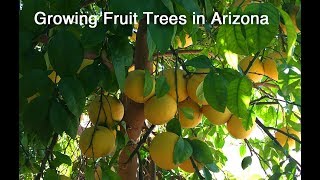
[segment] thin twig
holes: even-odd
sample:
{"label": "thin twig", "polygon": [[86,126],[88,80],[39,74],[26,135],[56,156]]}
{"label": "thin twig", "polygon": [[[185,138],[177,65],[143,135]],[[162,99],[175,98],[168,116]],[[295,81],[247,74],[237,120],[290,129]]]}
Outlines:
{"label": "thin twig", "polygon": [[145,143],[148,137],[152,131],[155,127],[155,125],[151,125],[150,127],[144,135],[143,137],[138,143],[136,147],[132,153],[130,155],[128,159],[125,163],[126,164],[131,161],[134,156],[139,150],[142,145],[143,144]]}
{"label": "thin twig", "polygon": [[192,159],[192,155],[190,158],[192,165],[195,170],[196,173],[200,179],[205,179],[201,174],[193,158]]}
{"label": "thin twig", "polygon": [[269,131],[262,123],[257,117],[255,122],[262,128],[262,129],[269,137],[281,150],[286,157],[295,162],[299,167],[297,167],[297,168],[300,172],[301,170],[302,169],[298,168],[301,167],[301,164],[295,159],[291,156],[290,156],[288,152],[286,152],[284,148],[281,145]]}
{"label": "thin twig", "polygon": [[279,129],[272,127],[266,127],[265,125],[265,128],[274,130],[279,132],[283,134],[292,139],[293,139],[300,144],[301,144],[301,141],[297,138],[294,136],[293,136],[289,133],[287,133]]}
{"label": "thin twig", "polygon": [[57,142],[58,138],[58,134],[56,133],[55,132],[52,138],[52,140],[49,146],[46,150],[44,158],[42,160],[40,169],[36,177],[35,176],[35,180],[40,180],[41,176],[42,178],[43,172],[44,170],[46,166],[45,166],[47,162],[49,157],[52,153],[54,147]]}

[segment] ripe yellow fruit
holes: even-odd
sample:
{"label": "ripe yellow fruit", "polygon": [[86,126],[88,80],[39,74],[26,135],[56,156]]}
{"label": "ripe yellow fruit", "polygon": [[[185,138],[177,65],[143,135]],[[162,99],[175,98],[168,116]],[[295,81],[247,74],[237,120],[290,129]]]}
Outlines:
{"label": "ripe yellow fruit", "polygon": [[[135,65],[134,64],[132,65],[128,68],[128,72],[134,71],[135,69]],[[156,70],[156,66],[154,63],[153,66],[152,72],[154,72]]]}
{"label": "ripe yellow fruit", "polygon": [[179,165],[174,164],[173,157],[174,147],[176,143],[178,140],[179,136],[171,132],[164,132],[155,136],[150,145],[149,151],[152,159],[155,163],[158,166],[163,169],[168,170],[172,169],[177,167]]}
{"label": "ripe yellow fruit", "polygon": [[52,73],[47,76],[53,81],[51,82],[58,83],[59,83],[59,82],[61,79],[62,78],[58,75],[57,75],[56,71],[52,71]]}
{"label": "ripe yellow fruit", "polygon": [[137,41],[136,40],[136,33],[132,33],[132,34],[133,35],[129,36],[129,40],[133,42]]}
{"label": "ripe yellow fruit", "polygon": [[[186,72],[184,70],[178,69],[177,70],[177,78],[178,102],[184,101],[188,96],[187,89],[187,80],[184,76],[186,75]],[[167,69],[160,73],[161,75],[163,72],[163,76],[165,77],[170,89],[168,93],[171,96],[176,100],[176,90],[175,73],[175,69],[173,68],[169,69]]]}
{"label": "ripe yellow fruit", "polygon": [[94,173],[95,180],[102,180],[102,170],[100,166],[98,165],[95,170]]}
{"label": "ripe yellow fruit", "polygon": [[83,59],[83,61],[80,67],[77,72],[79,74],[81,71],[83,69],[87,66],[93,64],[94,60],[92,59]]}
{"label": "ripe yellow fruit", "polygon": [[[188,78],[187,85],[187,92],[189,97],[194,101],[200,105],[208,105],[208,102],[204,99],[199,99],[197,96],[196,92],[198,87],[204,80],[207,74],[193,74],[189,80]],[[207,73],[211,70],[209,69],[200,69],[195,72],[199,73]]]}
{"label": "ripe yellow fruit", "polygon": [[[275,134],[275,137],[280,144],[280,145],[284,147],[287,141],[289,148],[289,149],[293,149],[295,147],[295,143],[296,143],[294,139],[290,138],[284,134],[281,134],[283,133],[277,131]],[[293,134],[299,137],[299,139],[301,138],[301,134],[290,127],[284,127],[279,130],[281,130],[287,133],[292,134]]]}
{"label": "ripe yellow fruit", "polygon": [[59,175],[59,180],[71,180],[71,178],[64,175]]}
{"label": "ripe yellow fruit", "polygon": [[268,58],[267,57],[263,63],[264,74],[272,79],[276,80],[277,82],[278,78],[278,74],[277,65],[275,61],[275,60]]}
{"label": "ripe yellow fruit", "polygon": [[227,129],[231,136],[237,139],[244,139],[248,137],[251,133],[255,125],[255,121],[254,124],[250,129],[246,131],[243,126],[242,124],[242,120],[237,117],[234,115],[233,114],[227,123]]}
{"label": "ripe yellow fruit", "polygon": [[[193,128],[195,127],[201,122],[202,118],[202,113],[201,113],[199,105],[190,99],[188,99],[178,104],[179,120],[182,128]],[[183,114],[182,108],[188,108],[192,109],[193,115],[192,113],[193,117],[192,119],[187,118],[184,113]]]}
{"label": "ripe yellow fruit", "polygon": [[182,43],[179,37],[177,39],[177,43],[179,48],[185,48],[193,44],[192,37],[187,34],[185,36],[185,43],[183,46]]}
{"label": "ripe yellow fruit", "polygon": [[[258,59],[256,59],[253,63],[249,70],[247,74],[247,77],[252,80],[252,81],[256,83],[261,81],[262,77],[263,79],[264,71],[263,66],[260,60]],[[249,56],[241,60],[239,64],[243,72],[245,72],[247,68],[248,67],[250,62],[253,58],[253,56]]]}
{"label": "ripe yellow fruit", "polygon": [[217,125],[221,125],[226,123],[231,117],[231,113],[226,107],[224,113],[218,111],[213,108],[209,105],[204,105],[206,106],[202,106],[202,112],[204,115],[212,124]]}
{"label": "ripe yellow fruit", "polygon": [[[191,173],[195,172],[195,170],[192,165],[192,163],[190,159],[185,160],[187,161],[182,162],[179,166],[179,168],[180,168],[185,171]],[[199,170],[201,170],[203,167],[204,166],[200,163],[194,160]]]}
{"label": "ripe yellow fruit", "polygon": [[112,131],[105,127],[101,126],[97,126],[95,131],[94,132],[95,127],[93,125],[92,127],[85,129],[82,133],[80,137],[79,144],[80,150],[81,148],[81,153],[87,157],[91,158],[95,158],[103,157],[111,153],[115,145],[115,138]]}
{"label": "ripe yellow fruit", "polygon": [[[124,107],[121,101],[116,98],[117,97],[109,96],[103,96],[102,99],[102,106],[100,111],[100,97],[101,96],[97,96],[89,105],[88,108],[88,112],[90,120],[94,125],[98,120],[98,125],[106,125],[110,128],[112,127],[113,121],[113,120],[118,121],[119,121],[123,118],[124,114]],[[100,112],[99,119],[98,118],[99,110]]]}
{"label": "ripe yellow fruit", "polygon": [[127,77],[125,81],[125,85],[124,90],[125,95],[129,97],[132,100],[138,103],[143,103],[145,102],[151,97],[155,94],[155,82],[154,77],[152,77],[153,83],[153,88],[150,94],[145,97],[144,96],[144,89],[145,75],[145,71],[143,70],[134,70],[136,71],[129,72]]}
{"label": "ripe yellow fruit", "polygon": [[161,125],[166,123],[172,119],[175,115],[177,111],[177,104],[175,100],[170,96],[166,94],[166,95],[163,96],[159,98],[155,96],[149,99],[144,105],[144,114],[146,119],[151,123],[155,125]]}

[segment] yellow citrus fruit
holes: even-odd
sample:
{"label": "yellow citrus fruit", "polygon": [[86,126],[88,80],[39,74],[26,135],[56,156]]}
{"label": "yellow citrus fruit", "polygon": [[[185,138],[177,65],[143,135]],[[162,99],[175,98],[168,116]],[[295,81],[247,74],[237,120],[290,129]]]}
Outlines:
{"label": "yellow citrus fruit", "polygon": [[91,127],[86,129],[82,132],[82,133],[80,137],[79,144],[80,150],[81,148],[81,153],[90,158],[95,158],[103,157],[111,153],[115,145],[115,138],[113,132],[107,128],[102,126],[96,126],[96,131],[94,126]]}
{"label": "yellow citrus fruit", "polygon": [[92,59],[83,59],[83,61],[80,67],[77,72],[79,74],[81,71],[83,69],[87,66],[93,64],[94,60]]}
{"label": "yellow citrus fruit", "polygon": [[98,165],[95,170],[94,173],[95,180],[102,180],[102,170],[100,166]]}
{"label": "yellow citrus fruit", "polygon": [[234,115],[233,114],[227,123],[227,129],[231,136],[237,139],[244,139],[248,137],[251,133],[255,125],[255,121],[254,124],[250,129],[246,130],[245,130],[242,124],[242,120],[237,117]]}
{"label": "yellow citrus fruit", "polygon": [[62,78],[58,75],[57,75],[56,71],[52,71],[52,73],[47,76],[53,81],[51,82],[58,83],[59,83],[59,82],[61,79]]}
{"label": "yellow citrus fruit", "polygon": [[172,119],[175,115],[177,111],[177,104],[175,100],[170,96],[166,94],[166,95],[163,96],[159,98],[155,96],[149,99],[144,105],[144,114],[146,119],[151,123],[155,125],[161,125],[166,123]]}
{"label": "yellow citrus fruit", "polygon": [[135,42],[136,40],[136,33],[132,33],[132,34],[129,38],[130,41]]}
{"label": "yellow citrus fruit", "polygon": [[185,48],[193,44],[192,37],[190,37],[187,33],[185,36],[185,44],[183,45],[182,46],[182,42],[178,36],[177,40],[177,43],[179,48]]}
{"label": "yellow citrus fruit", "polygon": [[[247,77],[252,80],[252,81],[256,83],[261,81],[262,77],[263,79],[264,71],[263,66],[260,60],[258,59],[256,59],[253,63],[249,70],[247,74]],[[253,58],[253,56],[249,56],[241,60],[239,64],[243,72],[245,72],[250,63]]]}
{"label": "yellow citrus fruit", "polygon": [[[192,100],[201,105],[208,105],[208,102],[204,99],[200,99],[198,98],[196,93],[199,86],[204,80],[207,74],[193,74],[189,80],[188,78],[187,85],[187,91],[188,95]],[[209,69],[200,69],[195,72],[199,73],[207,73],[211,70]]]}
{"label": "yellow citrus fruit", "polygon": [[59,180],[71,180],[71,178],[64,175],[59,175]]}
{"label": "yellow citrus fruit", "polygon": [[275,61],[275,60],[268,58],[266,58],[263,63],[264,74],[272,79],[276,80],[277,82],[278,78],[278,74],[277,65]]}
{"label": "yellow citrus fruit", "polygon": [[29,103],[33,100],[40,96],[40,93],[38,92],[33,95],[27,98],[27,102]]}
{"label": "yellow citrus fruit", "polygon": [[135,70],[133,71],[128,73],[128,75],[125,81],[125,85],[124,90],[125,95],[129,97],[132,100],[138,103],[143,103],[145,102],[151,97],[155,94],[155,82],[154,77],[152,77],[153,83],[153,88],[150,94],[145,97],[144,96],[144,89],[145,75],[145,71],[143,70]]}
{"label": "yellow citrus fruit", "polygon": [[[191,173],[195,172],[195,170],[192,165],[192,163],[190,159],[185,160],[187,161],[182,162],[179,166],[179,168],[180,168],[185,171]],[[194,160],[199,170],[201,170],[203,167],[204,166],[200,163]]]}
{"label": "yellow citrus fruit", "polygon": [[209,105],[204,105],[206,106],[202,106],[202,112],[207,119],[213,124],[216,125],[220,125],[224,124],[230,119],[231,115],[232,115],[230,111],[229,111],[226,107],[224,113],[218,111],[213,108]]}
{"label": "yellow citrus fruit", "polygon": [[139,26],[139,24],[138,23],[134,23],[134,24],[133,28],[137,30]]}
{"label": "yellow citrus fruit", "polygon": [[[290,138],[284,134],[281,134],[283,133],[277,131],[275,134],[275,137],[280,144],[280,145],[284,147],[287,141],[289,148],[289,149],[293,149],[295,147],[295,143],[296,143],[294,139]],[[299,137],[299,140],[301,136],[300,132],[296,131],[290,127],[284,127],[279,130],[281,130],[287,133],[292,134],[293,134]]]}
{"label": "yellow citrus fruit", "polygon": [[[186,75],[186,72],[180,69],[177,69],[177,78],[178,102],[184,101],[188,96],[187,89],[187,80],[184,76]],[[175,99],[176,99],[176,88],[175,73],[175,69],[173,68],[169,69],[167,69],[162,72],[161,74],[165,77],[170,89],[168,93],[171,96]]]}
{"label": "yellow citrus fruit", "polygon": [[274,52],[269,54],[265,57],[270,58],[275,60],[287,58],[287,53],[285,52]]}
{"label": "yellow citrus fruit", "polygon": [[[190,99],[186,99],[186,100],[181,102],[178,104],[179,120],[182,128],[193,128],[197,126],[201,121],[202,117],[202,113],[201,113],[199,105]],[[188,108],[190,109],[192,113],[190,114],[194,117],[191,119],[187,118],[183,112],[182,108]]]}
{"label": "yellow citrus fruit", "polygon": [[[132,65],[128,68],[128,72],[134,71],[135,69],[135,65],[134,64]],[[156,66],[154,63],[153,66],[152,72],[154,72],[156,70]]]}
{"label": "yellow citrus fruit", "polygon": [[[100,107],[100,96],[98,96],[89,104],[88,108],[88,112],[90,120],[94,125],[98,121],[98,125],[105,125],[107,124],[109,128],[111,128],[113,123],[113,120],[118,121],[119,121],[123,118],[124,114],[124,107],[120,100],[119,101],[116,97],[110,96],[103,96],[102,99],[102,106],[100,111]],[[100,112],[99,118],[98,120],[98,116],[99,112]]]}
{"label": "yellow citrus fruit", "polygon": [[171,132],[164,132],[155,136],[153,140],[151,142],[149,150],[151,158],[155,163],[158,166],[163,169],[168,170],[172,169],[177,167],[179,165],[174,164],[173,157],[174,146],[178,140],[179,136]]}

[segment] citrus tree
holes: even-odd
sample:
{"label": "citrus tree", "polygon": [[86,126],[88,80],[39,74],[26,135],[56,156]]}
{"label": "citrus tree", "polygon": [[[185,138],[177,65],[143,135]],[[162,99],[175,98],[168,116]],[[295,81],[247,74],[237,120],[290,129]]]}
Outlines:
{"label": "citrus tree", "polygon": [[[238,157],[242,159],[236,167],[244,171],[249,167],[255,159],[259,162],[258,166],[264,173],[257,178],[282,179],[296,179],[300,177],[301,167],[300,162],[291,155],[300,152],[301,107],[300,42],[300,0],[290,0],[251,1],[245,0],[144,0],[24,0],[20,2],[19,51],[19,179],[204,179],[236,179],[231,170],[226,170],[226,163],[233,160],[225,151],[226,147],[238,153]],[[40,11],[52,15],[80,15],[97,19],[97,26],[92,28],[87,24],[76,23],[72,24],[35,24],[35,14]],[[215,11],[220,15],[267,15],[269,24],[254,23],[249,25],[210,23]],[[134,12],[138,14],[138,24],[104,23],[104,12],[112,12],[118,15],[127,15]],[[165,15],[163,22],[170,17],[185,15],[187,21],[182,26],[178,23],[162,25],[152,18],[148,24],[147,16],[144,12],[152,12],[159,15]],[[196,24],[191,20],[196,15],[204,15],[206,22]],[[255,132],[263,134],[255,137]]]}

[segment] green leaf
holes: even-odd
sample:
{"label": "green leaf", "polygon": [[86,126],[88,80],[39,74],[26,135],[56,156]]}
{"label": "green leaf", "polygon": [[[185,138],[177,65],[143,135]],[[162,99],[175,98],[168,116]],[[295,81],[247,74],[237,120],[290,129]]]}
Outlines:
{"label": "green leaf", "polygon": [[231,53],[233,52],[226,50],[228,51],[225,51],[224,55],[226,60],[227,60],[228,63],[231,67],[232,68],[236,70],[238,69],[238,64],[239,60],[238,59],[238,55],[234,53]]}
{"label": "green leaf", "polygon": [[66,134],[67,134],[73,139],[75,139],[77,134],[78,129],[80,122],[79,123],[79,118],[78,118],[72,114],[70,113],[68,113],[67,127],[69,127],[65,130]]}
{"label": "green leaf", "polygon": [[175,0],[174,2],[182,6],[183,7],[191,14],[194,12],[197,14],[201,14],[201,12],[200,8],[196,2],[192,0]]}
{"label": "green leaf", "polygon": [[54,151],[53,154],[55,155],[55,159],[51,162],[54,167],[58,167],[62,164],[68,164],[66,165],[71,166],[72,162],[69,156],[66,155],[61,153],[62,152],[56,151]]}
{"label": "green leaf", "polygon": [[250,24],[244,26],[246,35],[246,41],[248,45],[249,51],[251,53],[253,53],[263,49],[264,48],[274,39],[278,31],[279,23],[279,13],[278,11],[272,4],[268,3],[250,3],[246,8],[244,12],[244,14],[249,15],[257,15],[260,17],[263,15],[267,15],[269,24],[267,25],[253,23],[253,24],[248,23]]}
{"label": "green leaf", "polygon": [[204,142],[200,140],[195,139],[190,141],[191,147],[192,145],[193,152],[192,156],[193,156],[195,160],[201,163],[208,164],[213,163],[213,157],[210,150],[209,146]]}
{"label": "green leaf", "polygon": [[[102,77],[102,74],[101,76],[97,76],[97,72],[100,72],[99,74],[101,74],[99,67],[98,66],[95,62],[94,64],[89,65],[82,69],[79,75],[79,79],[81,82],[85,92],[86,96],[87,96],[93,92],[97,87],[100,81],[100,77]],[[107,77],[107,76],[103,78],[109,79],[111,77]],[[107,84],[109,84],[108,82]]]}
{"label": "green leaf", "polygon": [[223,148],[223,147],[225,143],[225,141],[223,137],[221,137],[221,136],[218,132],[216,135],[216,139],[215,137],[214,141],[216,148]]}
{"label": "green leaf", "polygon": [[106,91],[111,91],[116,87],[117,91],[119,89],[118,86],[117,81],[115,79],[115,74],[112,73],[108,67],[103,64],[100,64],[98,67],[99,76],[100,82],[99,80],[99,85]]}
{"label": "green leaf", "polygon": [[91,48],[96,46],[97,45],[101,44],[104,42],[107,29],[105,25],[99,24],[98,24],[96,28],[94,28],[86,27],[82,29],[82,32],[80,40],[82,44],[85,49],[87,48]]}
{"label": "green leaf", "polygon": [[282,175],[280,172],[278,172],[274,173],[271,177],[270,175],[269,180],[279,180]]}
{"label": "green leaf", "polygon": [[228,94],[227,101],[227,106],[230,111],[231,112],[238,117],[243,118],[247,118],[248,116],[248,109],[250,101],[251,94],[252,88],[252,82],[245,76],[241,77],[233,80],[229,85],[227,89]]}
{"label": "green leaf", "polygon": [[24,113],[22,118],[24,127],[26,131],[30,132],[34,131],[37,135],[42,136],[40,135],[50,136],[52,132],[48,132],[48,130],[50,126],[48,115],[49,110],[50,100],[48,97],[43,96],[39,96],[28,104],[29,105],[26,105]]}
{"label": "green leaf", "polygon": [[208,168],[206,167],[204,167],[203,170],[205,179],[208,180],[212,180],[212,176]]}
{"label": "green leaf", "polygon": [[70,77],[67,77],[60,80],[58,87],[60,92],[67,106],[72,113],[73,115],[74,113],[75,117],[79,118],[84,109],[86,98],[85,92],[80,81],[78,79]]}
{"label": "green leaf", "polygon": [[204,0],[205,6],[206,17],[207,19],[212,18],[214,11],[213,10],[213,6],[211,2],[209,1],[211,0]]}
{"label": "green leaf", "polygon": [[116,146],[117,150],[121,150],[125,145],[125,138],[124,134],[120,131],[117,131],[116,136]]}
{"label": "green leaf", "polygon": [[148,60],[152,60],[153,56],[154,53],[156,49],[156,45],[154,41],[153,41],[151,36],[150,31],[151,30],[147,29],[147,38],[148,54]]}
{"label": "green leaf", "polygon": [[155,86],[155,93],[158,98],[162,97],[163,96],[169,92],[170,88],[170,87],[166,80],[166,77],[162,76],[158,77],[160,78],[157,78]]}
{"label": "green leaf", "polygon": [[25,54],[32,50],[32,40],[34,35],[30,32],[19,32],[19,54],[20,56]]}
{"label": "green leaf", "polygon": [[216,74],[211,71],[205,78],[203,84],[203,89],[205,98],[210,106],[212,107],[218,111],[224,113],[227,103],[227,88],[226,83],[223,77],[223,76]]}
{"label": "green leaf", "polygon": [[93,167],[86,166],[88,167],[85,169],[85,179],[88,180],[95,180],[95,179],[94,175],[95,171]]}
{"label": "green leaf", "polygon": [[171,0],[161,0],[162,2],[167,8],[171,14],[175,14],[174,11],[174,9],[173,4]]}
{"label": "green leaf", "polygon": [[247,55],[249,54],[248,47],[245,37],[242,32],[241,26],[239,25],[231,25],[225,24],[221,26],[220,27],[217,36],[218,47],[221,51],[228,50],[234,53],[243,55]]}
{"label": "green leaf", "polygon": [[19,71],[21,74],[25,74],[29,72],[33,69],[36,69],[47,70],[46,62],[45,61],[44,56],[41,52],[31,49],[33,50],[31,50],[24,54],[19,56]]}
{"label": "green leaf", "polygon": [[252,160],[251,156],[248,156],[244,158],[241,163],[241,166],[243,170],[247,168],[247,167],[251,165],[252,161]]}
{"label": "green leaf", "polygon": [[294,171],[296,169],[297,165],[294,161],[290,161],[292,162],[289,162],[286,166],[284,171],[288,173],[292,173],[292,171]]}
{"label": "green leaf", "polygon": [[212,162],[213,163],[207,164],[204,166],[209,169],[211,171],[215,173],[216,173],[220,171],[218,165],[217,167],[216,163]]}
{"label": "green leaf", "polygon": [[54,98],[51,103],[50,109],[49,112],[49,117],[50,123],[56,133],[61,134],[70,127],[68,127],[68,123],[69,117],[68,119],[68,114],[66,111],[66,110],[62,104],[57,102]]}
{"label": "green leaf", "polygon": [[181,137],[179,137],[179,138],[175,145],[174,150],[173,160],[175,164],[179,164],[189,159],[192,154],[193,150],[191,146],[187,140],[185,140]]}
{"label": "green leaf", "polygon": [[210,68],[212,67],[212,63],[210,59],[207,56],[201,55],[199,56],[198,56],[187,61],[185,63],[186,66],[191,66],[197,68]]}
{"label": "green leaf", "polygon": [[252,106],[248,112],[248,114],[247,118],[243,118],[242,121],[242,125],[246,131],[250,129],[253,125],[254,120],[255,122],[256,116],[254,110],[253,112],[253,107],[255,106]]}
{"label": "green leaf", "polygon": [[50,62],[53,67],[53,68],[61,77],[76,74],[79,68],[82,63],[84,56],[83,48],[82,47],[79,40],[74,36],[74,34],[65,30],[60,30],[50,41],[48,47],[48,53]]}
{"label": "green leaf", "polygon": [[121,180],[121,177],[116,173],[110,169],[105,169],[107,170],[103,170],[102,173],[102,180]]}
{"label": "green leaf", "polygon": [[57,0],[53,1],[50,1],[50,9],[53,13],[54,14],[59,14],[63,15],[74,14],[76,11],[80,9],[80,0],[67,0],[69,1],[61,0]]}
{"label": "green leaf", "polygon": [[132,47],[129,43],[129,41],[127,37],[112,36],[113,37],[109,37],[108,43],[109,47],[109,53],[111,54],[111,58],[114,68],[115,73],[120,89],[123,90],[124,86],[126,72],[125,70],[125,66],[129,66],[132,64],[133,56],[133,51]]}
{"label": "green leaf", "polygon": [[44,178],[42,179],[47,180],[59,180],[59,175],[57,173],[55,169],[51,169],[51,167],[49,170],[48,168],[44,174]]}
{"label": "green leaf", "polygon": [[183,107],[179,108],[182,112],[185,117],[189,120],[193,120],[194,116],[194,112],[192,108],[186,107]]}
{"label": "green leaf", "polygon": [[174,118],[168,122],[166,126],[166,131],[175,133],[176,134],[179,136],[181,136],[182,132],[180,121],[176,118]]}
{"label": "green leaf", "polygon": [[198,86],[196,91],[196,95],[198,99],[198,100],[202,101],[206,100],[204,94],[203,86],[204,82],[203,80]]}
{"label": "green leaf", "polygon": [[[47,13],[49,9],[48,5],[47,0],[24,0],[22,9],[19,14],[19,29],[23,31],[26,31],[35,32],[35,34],[37,34],[41,32],[45,27],[45,25],[37,25],[35,21],[34,22],[34,17],[37,12],[41,11],[47,14]],[[38,17],[39,22],[41,23],[41,19],[40,21]]]}
{"label": "green leaf", "polygon": [[228,68],[224,68],[222,69],[216,68],[216,69],[219,73],[219,74],[223,76],[223,77],[226,81],[226,83],[228,86],[230,82],[237,78],[241,77],[241,74],[237,71],[233,69]]}
{"label": "green leaf", "polygon": [[285,23],[287,34],[287,60],[289,61],[291,59],[293,51],[294,46],[297,38],[297,34],[295,30],[295,28],[292,21],[290,17],[286,12],[279,8],[278,9]]}
{"label": "green leaf", "polygon": [[33,95],[38,92],[42,95],[47,94],[47,95],[52,94],[53,90],[53,86],[54,87],[52,82],[48,77],[47,71],[45,71],[37,69],[34,69],[29,72],[25,74],[24,75],[20,80],[19,78],[19,92],[23,97],[27,98]]}
{"label": "green leaf", "polygon": [[242,144],[239,149],[240,153],[240,156],[243,157],[246,153],[246,145],[244,144]]}
{"label": "green leaf", "polygon": [[171,42],[173,38],[175,33],[174,26],[170,25],[165,26],[160,24],[154,24],[152,21],[151,24],[148,25],[148,29],[152,38],[153,42],[155,43],[156,47],[162,55],[164,53],[170,48]]}
{"label": "green leaf", "polygon": [[147,97],[152,91],[154,86],[152,77],[149,71],[150,70],[145,70],[144,85],[144,97]]}

